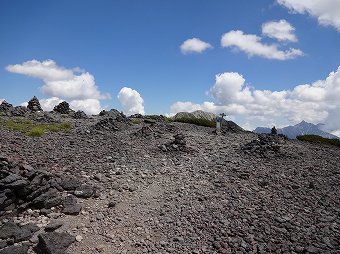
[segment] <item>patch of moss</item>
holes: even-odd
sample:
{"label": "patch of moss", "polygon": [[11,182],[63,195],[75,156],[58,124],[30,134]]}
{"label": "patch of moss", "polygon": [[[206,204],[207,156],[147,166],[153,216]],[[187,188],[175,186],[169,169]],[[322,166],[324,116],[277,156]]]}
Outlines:
{"label": "patch of moss", "polygon": [[316,135],[304,135],[300,136],[297,136],[297,139],[301,141],[305,141],[319,143],[331,145],[335,146],[340,147],[340,140],[338,139],[330,139],[326,138]]}
{"label": "patch of moss", "polygon": [[59,123],[51,123],[47,124],[34,122],[30,120],[19,118],[17,118],[12,120],[3,120],[3,118],[0,122],[1,125],[8,129],[21,132],[29,136],[38,137],[43,135],[48,132],[58,132],[62,131],[62,132],[66,133],[70,131],[71,127],[70,123],[65,122]]}

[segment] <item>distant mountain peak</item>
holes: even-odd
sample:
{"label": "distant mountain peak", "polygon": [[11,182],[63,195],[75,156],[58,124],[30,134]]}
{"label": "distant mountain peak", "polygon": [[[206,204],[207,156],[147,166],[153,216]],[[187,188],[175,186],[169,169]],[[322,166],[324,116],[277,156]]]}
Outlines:
{"label": "distant mountain peak", "polygon": [[[286,135],[288,138],[292,139],[296,139],[297,136],[302,135],[317,135],[321,136],[325,138],[335,139],[339,139],[340,138],[321,129],[321,127],[325,124],[320,124],[314,125],[316,124],[309,123],[304,120],[299,123],[293,126],[289,126],[279,129],[277,129],[277,133]],[[271,133],[271,129],[266,127],[258,127],[253,131],[256,133]]]}

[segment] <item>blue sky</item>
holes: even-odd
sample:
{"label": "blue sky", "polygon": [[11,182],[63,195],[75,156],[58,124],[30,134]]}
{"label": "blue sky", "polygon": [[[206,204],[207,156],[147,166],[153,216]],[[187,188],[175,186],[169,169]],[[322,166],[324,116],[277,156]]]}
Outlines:
{"label": "blue sky", "polygon": [[[260,124],[265,125],[294,123],[302,119],[304,115],[284,109],[285,113],[280,115],[280,109],[275,110],[274,117],[258,109],[256,111],[247,109],[257,107],[251,98],[247,101],[236,96],[247,97],[245,87],[249,87],[252,98],[255,91],[291,91],[290,96],[282,95],[285,99],[301,100],[305,95],[294,93],[294,88],[300,85],[309,84],[309,91],[313,90],[313,84],[318,80],[326,80],[331,72],[338,73],[340,50],[339,0],[315,0],[320,5],[312,5],[296,0],[222,0],[207,1],[197,0],[178,1],[174,0],[132,0],[98,1],[90,0],[54,1],[30,1],[4,0],[0,3],[0,98],[17,105],[29,100],[34,94],[40,99],[57,98],[61,100],[77,100],[76,105],[87,99],[98,100],[100,104],[95,106],[95,111],[104,108],[116,108],[130,113],[141,112],[148,114],[159,114],[174,113],[179,110],[202,108],[214,112],[225,111],[233,119],[250,128]],[[32,73],[32,66],[23,65],[36,59],[35,66],[52,59],[53,64],[48,67],[66,70],[80,69],[84,72],[73,72],[74,77],[87,72],[94,78],[90,82],[103,96],[94,96],[82,94],[68,97],[66,92],[51,89],[53,84],[49,82],[48,89],[40,89],[54,78],[44,79],[42,74]],[[251,42],[242,35],[223,47],[221,40],[222,36],[232,31],[242,31],[243,35],[256,35],[262,45],[276,45],[276,51],[286,52],[291,48],[297,49],[300,53],[281,59],[272,58],[270,51],[266,56],[257,53],[262,49],[250,47]],[[262,25],[269,22],[278,22],[282,20],[294,29],[289,32],[297,38],[295,41],[279,39],[263,34]],[[327,122],[334,109],[320,107],[318,101],[312,98],[313,104],[301,102],[290,104],[309,108],[314,106],[315,111],[307,113],[306,120],[316,123],[320,121]],[[212,46],[200,52],[184,52],[179,48],[185,41],[196,38]],[[230,96],[233,91],[229,75],[221,76],[225,78],[221,85],[216,85],[216,74],[237,73],[240,95]],[[338,88],[338,78],[333,78],[332,88]],[[335,131],[340,130],[340,126],[331,124],[329,128]],[[244,110],[237,110],[233,113],[231,108],[245,106]],[[202,106],[204,102],[213,102],[213,107]],[[77,90],[82,90],[82,84],[77,83]],[[329,19],[323,20],[324,14],[329,14]],[[239,48],[244,44],[251,49]],[[243,77],[244,82],[238,80],[239,75]],[[187,102],[187,104],[175,104],[178,102]],[[333,102],[327,97],[328,104]],[[340,107],[335,103],[334,108]]]}

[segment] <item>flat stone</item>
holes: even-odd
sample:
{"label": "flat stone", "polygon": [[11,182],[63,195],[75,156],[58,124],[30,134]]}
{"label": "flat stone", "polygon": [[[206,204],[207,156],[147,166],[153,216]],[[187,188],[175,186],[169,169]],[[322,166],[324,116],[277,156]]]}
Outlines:
{"label": "flat stone", "polygon": [[65,254],[66,251],[69,246],[75,241],[75,237],[67,233],[47,232],[49,233],[39,234],[38,237],[39,241],[38,244],[35,248],[36,253],[41,254]]}
{"label": "flat stone", "polygon": [[51,232],[59,228],[63,225],[63,223],[59,221],[54,221],[50,222],[45,228],[45,231],[50,232]]}
{"label": "flat stone", "polygon": [[75,196],[71,195],[72,196],[67,196],[64,200],[63,204],[63,208],[62,212],[65,214],[74,215],[78,215],[82,208],[80,204],[77,203],[77,200]]}

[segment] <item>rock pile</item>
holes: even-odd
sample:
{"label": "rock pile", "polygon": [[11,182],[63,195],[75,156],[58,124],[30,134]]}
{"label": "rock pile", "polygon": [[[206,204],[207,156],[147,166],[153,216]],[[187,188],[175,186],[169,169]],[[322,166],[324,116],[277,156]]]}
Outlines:
{"label": "rock pile", "polygon": [[278,156],[280,153],[281,144],[285,142],[283,138],[277,135],[263,134],[259,134],[257,139],[254,140],[242,146],[241,150],[242,149],[244,153],[258,157],[265,157],[263,158]]}
{"label": "rock pile", "polygon": [[39,101],[36,97],[35,95],[28,103],[28,104],[27,108],[32,111],[34,112],[39,111],[43,111],[42,109]]}
{"label": "rock pile", "polygon": [[54,107],[53,111],[57,112],[61,114],[68,114],[72,111],[69,106],[69,105],[70,104],[65,101],[64,101],[60,103]]}
{"label": "rock pile", "polygon": [[99,130],[116,131],[120,130],[119,129],[116,125],[116,121],[112,118],[110,117],[101,120],[94,125],[94,129]]}
{"label": "rock pile", "polygon": [[5,101],[3,101],[0,106],[0,112],[10,117],[11,116],[25,116],[28,112],[27,108],[23,106],[21,106],[13,107],[13,105]]}
{"label": "rock pile", "polygon": [[74,113],[73,117],[76,119],[86,119],[87,117],[86,113],[82,111],[78,110],[78,111]]}
{"label": "rock pile", "polygon": [[[47,215],[53,212],[59,211],[65,214],[74,215],[78,215],[82,208],[77,201],[77,197],[84,198],[92,197],[95,193],[95,189],[91,186],[86,184],[82,184],[78,178],[65,176],[61,177],[57,175],[41,170],[36,170],[29,165],[16,163],[0,155],[0,218],[4,218],[0,224],[0,254],[7,253],[28,253],[29,246],[33,244],[32,240],[27,244],[20,245],[20,243],[31,239],[35,233],[41,229],[33,223],[25,224],[17,224],[11,219],[5,219],[11,214],[19,214],[33,212],[30,208],[34,209],[41,215]],[[75,237],[67,233],[63,233],[51,232],[63,225],[59,223],[51,223],[45,227],[46,233],[38,234],[38,244],[34,248],[35,253],[64,253],[70,244],[75,241]],[[65,192],[74,193],[69,195]]]}
{"label": "rock pile", "polygon": [[111,109],[110,111],[102,110],[99,114],[99,116],[103,116],[111,118],[115,120],[116,121],[124,121],[126,118],[126,116],[122,113],[115,109]]}
{"label": "rock pile", "polygon": [[10,111],[13,107],[13,105],[9,103],[4,100],[0,105],[0,112],[6,113],[6,112]]}
{"label": "rock pile", "polygon": [[29,208],[40,209],[48,209],[62,205],[67,214],[78,214],[81,209],[77,202],[76,197],[72,195],[65,197],[66,193],[63,191],[68,191],[80,197],[85,198],[91,197],[94,193],[94,188],[87,185],[82,185],[78,179],[66,176],[61,177],[57,175],[41,170],[36,170],[28,165],[11,162],[6,158],[0,156],[0,216],[6,214],[6,211],[11,211],[14,213],[20,213]]}
{"label": "rock pile", "polygon": [[26,116],[27,112],[28,114],[28,109],[26,107],[22,106],[17,106],[13,108],[12,108],[9,114],[9,116],[19,116],[23,117]]}
{"label": "rock pile", "polygon": [[165,144],[159,146],[160,149],[165,152],[170,151],[181,151],[188,152],[189,150],[186,144],[186,140],[184,134],[180,133],[179,133],[173,136],[175,139],[175,140],[169,143]]}

